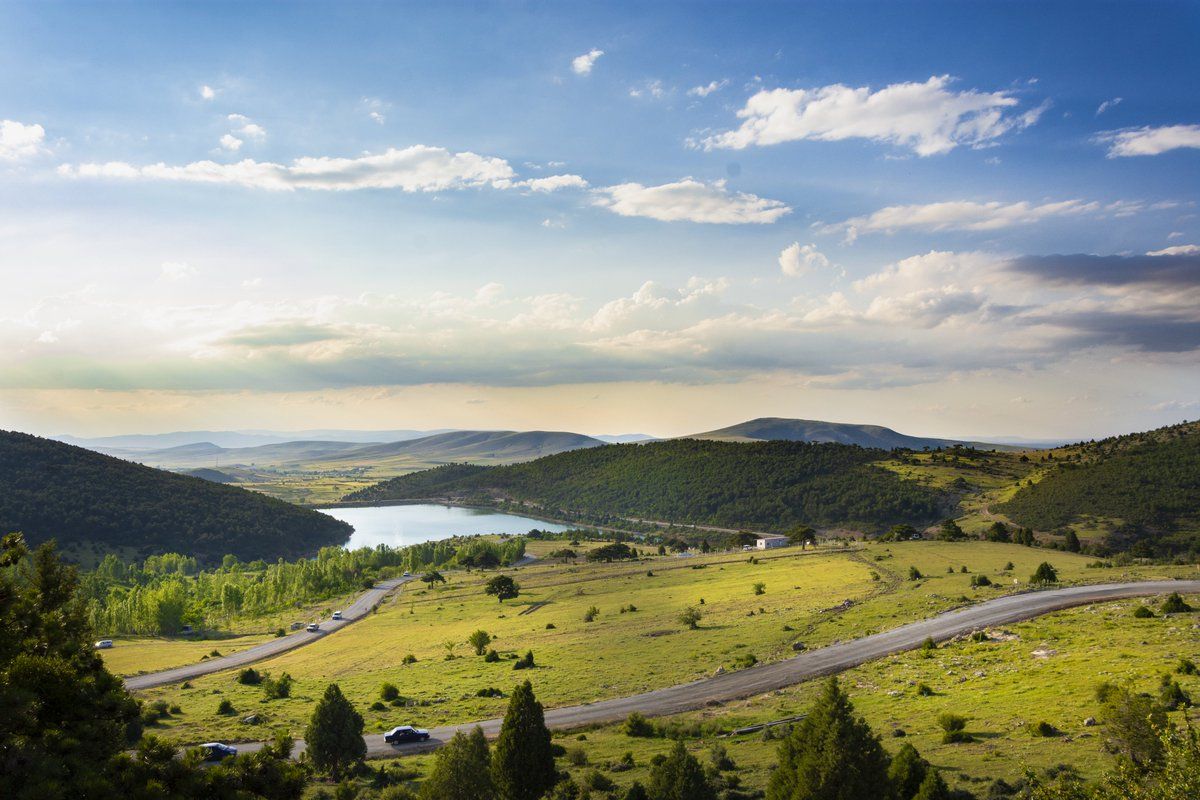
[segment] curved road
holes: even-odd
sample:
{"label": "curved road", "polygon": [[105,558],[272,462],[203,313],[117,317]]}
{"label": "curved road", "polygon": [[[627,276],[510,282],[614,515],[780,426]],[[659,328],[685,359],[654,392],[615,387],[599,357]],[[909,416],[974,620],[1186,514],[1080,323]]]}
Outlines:
{"label": "curved road", "polygon": [[411,576],[380,582],[357,598],[353,603],[342,610],[343,620],[321,620],[321,630],[315,632],[301,631],[262,643],[233,654],[163,671],[125,678],[124,682],[126,689],[132,691],[147,689],[188,680],[216,672],[248,665],[312,643],[339,630],[369,614],[386,596],[400,586],[415,578]]}
{"label": "curved road", "polygon": [[[927,638],[942,641],[986,627],[1013,623],[1074,606],[1104,601],[1168,593],[1200,594],[1200,580],[1167,580],[1081,586],[1008,595],[866,637],[809,651],[785,660],[626,697],[548,710],[545,716],[548,727],[561,729],[619,721],[635,710],[647,716],[662,716],[700,709],[711,702],[723,702],[762,694],[822,676],[836,673],[884,656],[917,647]],[[501,719],[495,719],[430,729],[432,739],[426,743],[394,746],[387,744],[379,734],[365,736],[369,757],[388,757],[425,752],[439,746],[459,731],[468,731],[478,724],[490,738],[498,735]],[[257,751],[262,744],[238,744],[241,752]],[[295,755],[303,750],[303,741],[296,741]],[[396,719],[398,725],[419,720]]]}

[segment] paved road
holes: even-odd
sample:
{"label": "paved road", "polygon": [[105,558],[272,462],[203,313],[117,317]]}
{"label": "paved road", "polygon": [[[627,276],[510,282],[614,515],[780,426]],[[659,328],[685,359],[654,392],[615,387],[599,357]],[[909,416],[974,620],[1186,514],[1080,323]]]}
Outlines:
{"label": "paved road", "polygon": [[180,682],[220,671],[248,665],[312,643],[341,629],[364,617],[390,593],[403,584],[415,578],[411,576],[380,582],[357,598],[353,603],[342,610],[343,619],[339,621],[321,620],[321,630],[314,632],[301,631],[266,642],[233,654],[163,671],[126,678],[124,682],[126,688],[131,691],[141,690]]}
{"label": "paved road", "polygon": [[[1184,581],[1155,581],[1093,585],[1015,594],[991,600],[863,638],[810,651],[785,660],[636,695],[546,711],[546,723],[552,728],[567,728],[618,721],[634,710],[653,717],[700,709],[711,702],[723,702],[763,694],[821,676],[833,674],[887,655],[917,647],[927,638],[942,641],[986,627],[1009,624],[1070,607],[1103,601],[1176,592],[1183,594],[1200,594],[1200,580]],[[441,745],[459,730],[467,731],[478,724],[490,738],[499,733],[500,718],[432,729],[429,743],[394,746],[384,743],[382,735],[367,735],[368,757],[390,757],[425,752]],[[247,752],[259,749],[260,744],[239,744],[239,750]],[[396,718],[396,724],[419,724],[420,720]],[[296,755],[303,750],[303,741],[296,742]]]}

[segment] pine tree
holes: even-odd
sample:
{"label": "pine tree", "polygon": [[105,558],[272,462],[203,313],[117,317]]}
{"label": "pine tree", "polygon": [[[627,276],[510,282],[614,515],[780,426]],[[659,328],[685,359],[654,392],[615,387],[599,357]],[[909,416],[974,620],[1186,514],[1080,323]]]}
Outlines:
{"label": "pine tree", "polygon": [[917,793],[926,777],[928,770],[928,763],[910,743],[904,743],[892,759],[888,772],[889,779],[893,786],[898,800],[912,800]]}
{"label": "pine tree", "polygon": [[362,737],[364,720],[342,693],[339,686],[335,683],[329,685],[314,710],[304,735],[308,757],[316,770],[329,773],[335,781],[340,779],[347,769],[365,758],[367,750],[366,744]]}
{"label": "pine tree", "polygon": [[811,797],[826,800],[877,800],[892,793],[888,775],[888,759],[877,737],[863,718],[854,718],[852,705],[835,678],[830,678],[805,720],[780,745],[777,765],[768,785],[767,800],[806,800]]}
{"label": "pine tree", "polygon": [[648,793],[650,800],[716,800],[716,792],[707,779],[702,768],[696,758],[689,754],[681,741],[677,740],[670,753],[662,760],[652,766],[649,778]]}
{"label": "pine tree", "polygon": [[432,770],[421,786],[420,796],[424,800],[494,800],[496,793],[490,770],[490,757],[488,744],[481,728],[476,726],[469,736],[459,731],[438,753]]}
{"label": "pine tree", "polygon": [[493,753],[491,769],[498,796],[503,800],[538,800],[556,783],[557,776],[551,744],[550,733],[545,724],[543,707],[535,698],[531,684],[528,680],[514,689]]}
{"label": "pine tree", "polygon": [[913,800],[950,800],[951,794],[947,785],[937,769],[929,769]]}

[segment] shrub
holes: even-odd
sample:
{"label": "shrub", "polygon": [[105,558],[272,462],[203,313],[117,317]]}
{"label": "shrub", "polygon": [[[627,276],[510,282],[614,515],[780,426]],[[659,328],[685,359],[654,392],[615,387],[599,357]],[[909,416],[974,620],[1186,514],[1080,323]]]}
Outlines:
{"label": "shrub", "polygon": [[627,736],[634,737],[652,737],[655,733],[652,723],[640,712],[634,711],[628,715],[623,725],[623,731]]}
{"label": "shrub", "polygon": [[494,687],[487,687],[476,691],[476,697],[487,698],[500,698],[504,697],[503,691]]}
{"label": "shrub", "polygon": [[1160,701],[1165,708],[1170,711],[1191,707],[1192,703],[1190,696],[1182,688],[1179,683],[1168,675],[1164,674],[1160,696]]}
{"label": "shrub", "polygon": [[264,676],[262,685],[266,698],[272,700],[289,698],[294,681],[290,674],[284,672],[278,679],[274,679]]}
{"label": "shrub", "polygon": [[927,683],[919,683],[916,690],[918,696],[932,696],[935,694],[932,688]]}
{"label": "shrub", "polygon": [[910,566],[908,573],[908,580],[912,581],[916,581],[921,580],[923,576],[921,572],[914,566]]}
{"label": "shrub", "polygon": [[400,695],[398,688],[393,684],[389,682],[386,682],[381,685],[379,693],[381,699],[385,701],[391,701],[397,699]]}
{"label": "shrub", "polygon": [[247,668],[238,672],[237,679],[237,683],[245,685],[257,685],[261,683],[263,679],[262,675],[253,668]]}
{"label": "shrub", "polygon": [[1042,562],[1030,578],[1030,582],[1036,584],[1045,584],[1058,582],[1057,570],[1048,562]]}
{"label": "shrub", "polygon": [[384,711],[388,708],[383,702],[377,700],[372,703],[369,707],[370,710],[375,711]]}
{"label": "shrub", "polygon": [[972,742],[972,737],[965,730],[967,718],[947,711],[939,715],[937,722],[944,732],[942,740],[944,744]]}
{"label": "shrub", "polygon": [[583,784],[590,789],[601,792],[607,792],[612,789],[615,785],[613,781],[598,770],[593,768],[583,777]]}
{"label": "shrub", "polygon": [[690,629],[697,629],[702,614],[698,608],[688,606],[685,610],[681,612],[678,618],[680,622]]}
{"label": "shrub", "polygon": [[765,594],[765,582],[756,582],[753,586],[754,594],[757,596]]}
{"label": "shrub", "polygon": [[1032,736],[1036,737],[1045,738],[1055,737],[1061,735],[1061,731],[1046,721],[1041,721],[1028,727]]}
{"label": "shrub", "polygon": [[552,630],[556,629],[556,628],[555,624],[551,622],[552,623],[547,623],[545,627],[546,630]]}
{"label": "shrub", "polygon": [[923,657],[928,658],[932,657],[934,651],[936,651],[937,646],[932,637],[927,637],[922,644],[920,648],[920,652]]}
{"label": "shrub", "polygon": [[513,669],[518,670],[533,668],[536,666],[533,653],[530,649],[525,655],[514,662]]}
{"label": "shrub", "polygon": [[1003,571],[1010,572],[1016,568],[1013,562],[1010,561],[1006,563]]}
{"label": "shrub", "polygon": [[1139,605],[1134,609],[1133,614],[1134,617],[1139,619],[1152,618],[1155,616],[1152,610],[1148,607],[1144,605]]}
{"label": "shrub", "polygon": [[753,654],[749,653],[744,653],[736,657],[733,662],[733,666],[737,669],[742,669],[754,666],[758,661],[757,657]]}
{"label": "shrub", "polygon": [[480,656],[484,655],[487,647],[491,642],[492,638],[485,630],[475,630],[468,638],[468,642],[474,650],[476,656]]}
{"label": "shrub", "polygon": [[1187,613],[1194,610],[1190,605],[1185,602],[1179,594],[1176,592],[1169,595],[1164,601],[1161,608],[1163,614]]}
{"label": "shrub", "polygon": [[588,764],[588,757],[585,749],[577,746],[567,749],[566,754],[566,758],[569,763],[575,766],[584,766]]}
{"label": "shrub", "polygon": [[985,575],[976,574],[972,576],[971,583],[972,587],[984,587],[991,586],[992,584],[991,580]]}
{"label": "shrub", "polygon": [[404,655],[402,660],[402,664],[407,665],[412,664],[417,662],[417,658],[411,653]]}
{"label": "shrub", "polygon": [[588,608],[583,617],[583,622],[588,623],[593,622],[598,615],[599,617],[599,610],[595,605]]}
{"label": "shrub", "polygon": [[1181,657],[1179,660],[1175,670],[1178,674],[1187,675],[1196,675],[1198,671],[1196,664],[1186,657]]}
{"label": "shrub", "polygon": [[281,627],[275,630],[274,635],[276,638],[280,638],[286,635],[285,629]]}
{"label": "shrub", "polygon": [[495,649],[490,649],[484,657],[484,661],[488,663],[494,663],[500,661],[500,657]]}
{"label": "shrub", "polygon": [[219,704],[216,713],[218,715],[227,716],[236,714],[236,710],[229,699],[222,699]]}
{"label": "shrub", "polygon": [[719,772],[730,771],[736,769],[736,764],[729,755],[723,744],[719,743],[715,743],[712,747],[710,754],[710,760],[713,768]]}

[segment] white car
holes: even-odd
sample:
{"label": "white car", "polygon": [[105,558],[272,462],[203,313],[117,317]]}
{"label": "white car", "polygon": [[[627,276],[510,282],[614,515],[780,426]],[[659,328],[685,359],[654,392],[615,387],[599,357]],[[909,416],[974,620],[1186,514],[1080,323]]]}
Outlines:
{"label": "white car", "polygon": [[342,611],[334,611],[332,614],[332,620],[342,620],[343,618]]}
{"label": "white car", "polygon": [[94,645],[94,649],[108,649],[113,648],[114,644],[112,640],[105,639],[97,641]]}
{"label": "white car", "polygon": [[306,631],[311,632],[315,632],[319,631],[320,627],[319,623],[313,623],[307,624]]}
{"label": "white car", "polygon": [[407,571],[406,570],[403,574],[403,577],[411,577],[411,572]]}

